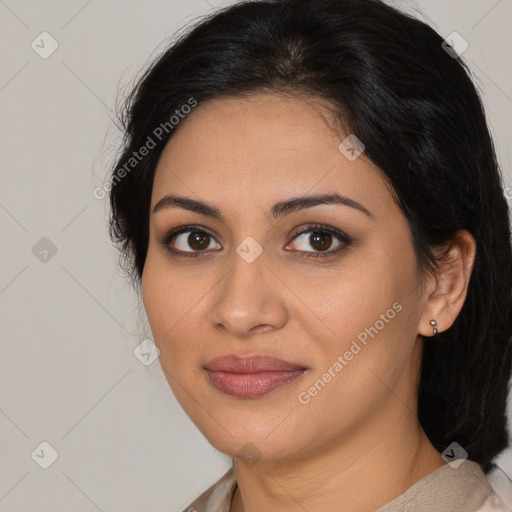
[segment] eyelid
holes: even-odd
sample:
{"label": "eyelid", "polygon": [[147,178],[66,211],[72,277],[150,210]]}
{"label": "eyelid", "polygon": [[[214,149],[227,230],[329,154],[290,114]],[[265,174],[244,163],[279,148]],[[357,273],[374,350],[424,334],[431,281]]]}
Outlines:
{"label": "eyelid", "polygon": [[318,223],[314,223],[300,228],[291,232],[289,236],[292,240],[303,234],[311,232],[326,232],[338,238],[342,242],[348,244],[352,242],[351,238],[347,234],[340,230],[331,226],[324,224]]}
{"label": "eyelid", "polygon": [[[308,257],[325,257],[337,254],[348,246],[353,242],[352,238],[342,231],[329,225],[318,223],[313,223],[298,228],[290,233],[287,238],[291,237],[290,242],[298,237],[306,233],[315,231],[330,234],[340,241],[340,246],[333,250],[323,251],[307,251],[297,250],[291,251],[301,256]],[[218,251],[218,249],[205,251],[184,251],[172,249],[169,244],[179,235],[188,232],[195,232],[204,233],[208,235],[218,243],[216,236],[209,229],[199,225],[183,225],[168,231],[163,236],[159,237],[158,242],[162,245],[173,255],[186,257],[207,256],[214,252]]]}
{"label": "eyelid", "polygon": [[207,228],[197,225],[183,225],[165,232],[157,241],[173,254],[180,255],[185,254],[185,256],[195,255],[210,254],[212,251],[184,251],[172,249],[170,246],[171,241],[173,241],[178,235],[189,232],[195,232],[204,233],[208,235],[212,238],[218,243],[215,235]]}

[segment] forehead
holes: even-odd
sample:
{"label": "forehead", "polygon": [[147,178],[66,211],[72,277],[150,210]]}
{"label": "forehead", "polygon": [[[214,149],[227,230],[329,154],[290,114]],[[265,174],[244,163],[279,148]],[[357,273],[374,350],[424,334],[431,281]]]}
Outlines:
{"label": "forehead", "polygon": [[[334,134],[330,122],[329,115],[324,104],[317,99],[308,99],[282,94],[256,94],[246,98],[230,97],[209,100],[196,107],[168,143],[169,149],[179,145],[184,149],[197,143],[190,134],[200,137],[206,151],[215,151],[215,147],[228,148],[233,152],[243,153],[257,147],[263,157],[266,153],[283,149],[294,149],[298,152],[319,152],[323,146],[330,144],[326,137],[335,141],[340,137]],[[201,155],[206,156],[204,150]]]}
{"label": "forehead", "polygon": [[338,149],[347,134],[339,134],[334,130],[329,112],[320,101],[276,94],[268,95],[259,94],[248,98],[221,98],[207,101],[197,106],[182,123],[166,145],[157,166],[153,188],[152,206],[164,195],[171,192],[198,196],[213,202],[225,202],[227,197],[263,204],[269,204],[290,196],[312,193],[338,193],[351,196],[356,200],[374,204],[391,200],[391,195],[378,168],[362,154],[358,159],[350,160]]}

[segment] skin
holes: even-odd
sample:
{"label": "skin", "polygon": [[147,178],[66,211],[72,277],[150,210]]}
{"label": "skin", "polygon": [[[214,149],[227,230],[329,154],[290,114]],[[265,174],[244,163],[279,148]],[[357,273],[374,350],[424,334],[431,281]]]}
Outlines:
{"label": "skin", "polygon": [[[475,256],[475,239],[466,231],[459,231],[447,245],[453,260],[434,275],[423,275],[417,265],[408,222],[395,203],[379,169],[363,155],[351,162],[337,147],[345,137],[332,129],[325,105],[316,100],[277,94],[256,94],[249,98],[214,99],[199,105],[178,128],[164,150],[157,166],[150,209],[166,194],[179,194],[215,205],[225,216],[224,222],[178,207],[162,209],[150,216],[150,240],[142,280],[143,301],[165,375],[180,405],[213,446],[234,459],[238,485],[231,512],[330,510],[342,509],[357,512],[373,511],[398,496],[418,480],[445,464],[422,430],[415,411],[423,338],[432,336],[431,319],[436,319],[439,332],[449,329],[463,305]],[[210,385],[204,366],[213,356],[268,354],[308,368],[302,377],[259,398],[242,398],[226,395]],[[298,394],[307,390],[347,351],[360,333],[371,326],[397,302],[403,307],[308,404],[299,403]],[[172,256],[158,240],[172,228],[190,224],[210,230],[214,236],[205,240],[206,252],[195,258]],[[317,205],[274,219],[268,212],[274,203],[296,196],[335,192],[360,202],[375,218],[344,205]],[[310,234],[294,238],[294,228],[306,229],[314,222],[338,228],[352,238],[352,243],[331,256],[306,259],[299,254],[323,253],[322,246],[311,241]],[[247,236],[252,236],[264,251],[249,264],[235,250]],[[199,246],[186,243],[192,229],[170,243],[177,250],[200,252]],[[342,245],[334,236],[323,252],[332,252]]]}

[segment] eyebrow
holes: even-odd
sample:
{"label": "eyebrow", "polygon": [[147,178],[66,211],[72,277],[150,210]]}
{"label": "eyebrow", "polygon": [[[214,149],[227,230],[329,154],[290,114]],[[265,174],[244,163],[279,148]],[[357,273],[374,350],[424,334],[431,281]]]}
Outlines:
{"label": "eyebrow", "polygon": [[[341,205],[355,209],[363,213],[373,220],[375,219],[374,215],[366,208],[356,201],[347,197],[337,194],[324,194],[322,195],[315,195],[294,197],[277,203],[273,205],[270,211],[273,218],[277,219],[293,212],[319,205],[326,204]],[[196,213],[224,221],[224,217],[218,208],[205,202],[182,196],[176,195],[166,195],[158,201],[153,209],[152,214],[164,209],[176,207],[182,208]]]}

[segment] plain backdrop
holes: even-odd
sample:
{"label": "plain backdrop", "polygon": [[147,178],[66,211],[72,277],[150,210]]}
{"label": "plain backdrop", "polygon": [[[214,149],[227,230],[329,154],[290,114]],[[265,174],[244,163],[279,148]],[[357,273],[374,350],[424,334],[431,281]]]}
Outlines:
{"label": "plain backdrop", "polygon": [[[1,154],[0,223],[1,235],[0,302],[2,353],[0,360],[0,511],[65,512],[147,512],[180,511],[227,470],[231,459],[213,449],[182,411],[171,392],[157,360],[147,367],[133,353],[144,337],[151,337],[134,293],[121,277],[107,233],[108,201],[94,198],[93,189],[103,184],[120,135],[111,122],[117,92],[129,85],[163,42],[185,24],[227,3],[219,0],[156,1],[110,0],[0,0],[0,142]],[[444,38],[456,30],[470,45],[463,54],[483,95],[507,187],[512,187],[511,164],[512,70],[511,48],[512,0],[425,0],[414,3],[405,0],[392,3],[428,21]],[[512,452],[506,450],[497,462],[511,476]]]}

